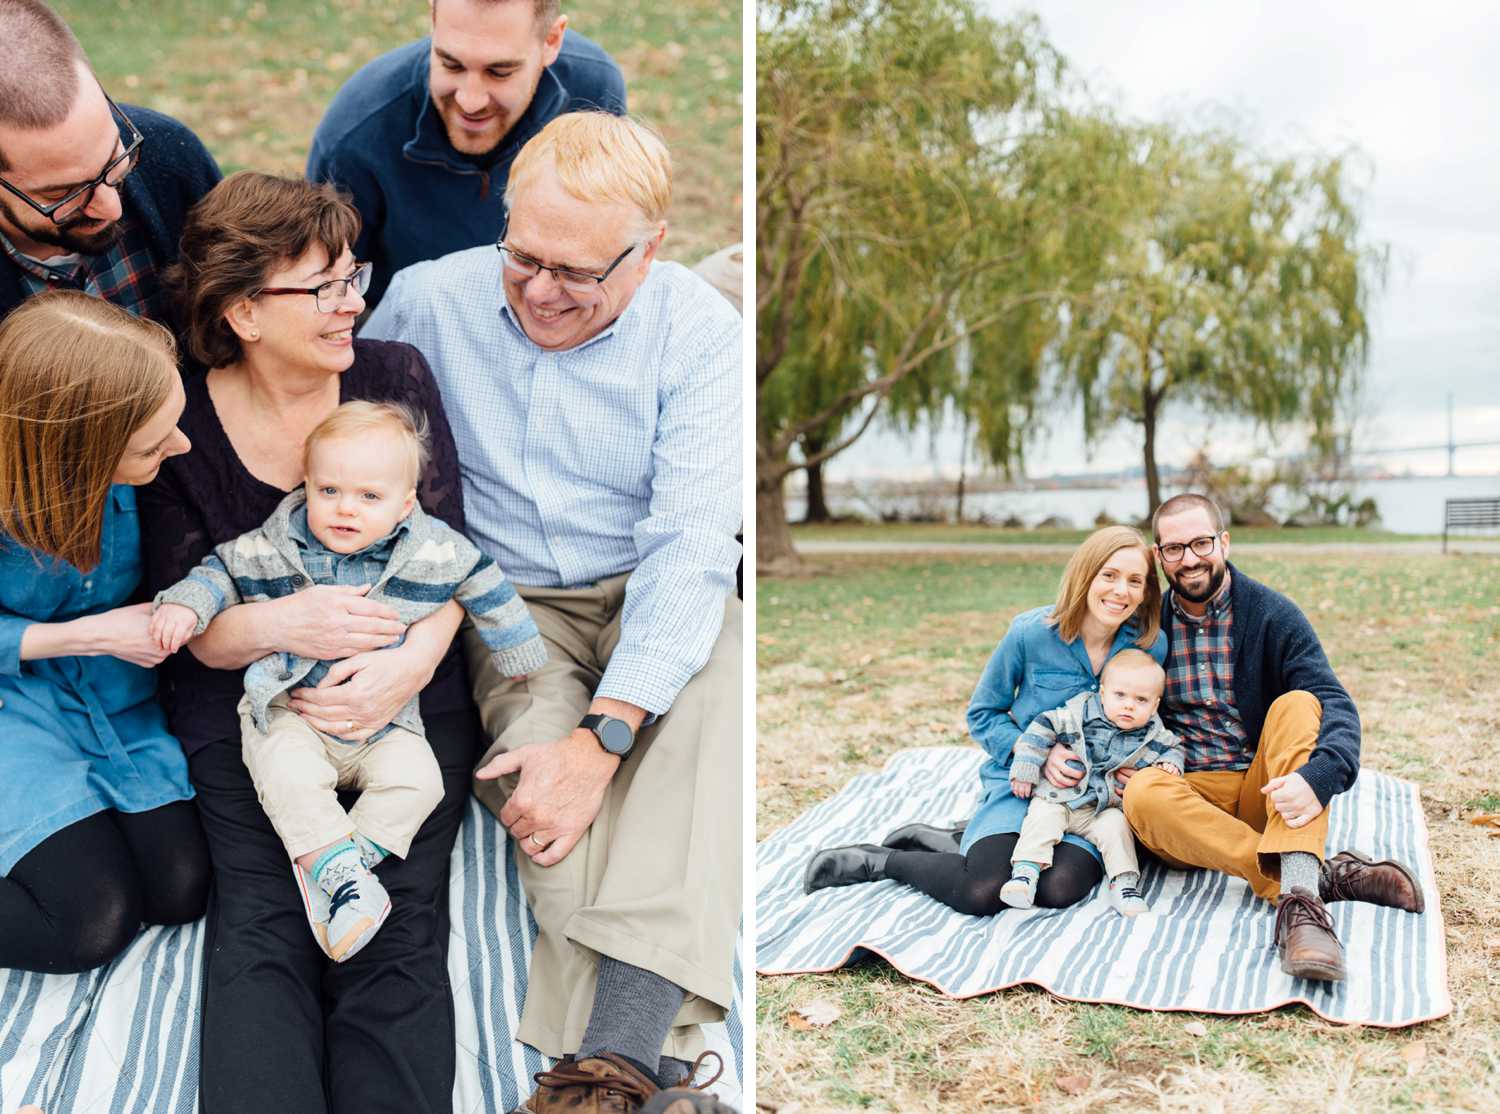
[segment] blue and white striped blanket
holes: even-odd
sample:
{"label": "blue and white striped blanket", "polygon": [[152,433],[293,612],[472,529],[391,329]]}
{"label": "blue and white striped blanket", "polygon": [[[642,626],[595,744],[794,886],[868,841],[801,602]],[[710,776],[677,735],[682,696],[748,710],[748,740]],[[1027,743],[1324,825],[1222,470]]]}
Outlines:
{"label": "blue and white striped blanket", "polygon": [[[79,976],[50,976],[0,969],[0,1113],[9,1114],[25,1101],[38,1104],[49,1114],[193,1114],[198,1105],[198,1012],[203,924],[188,927],[144,930],[125,953],[109,966]],[[460,1114],[509,1111],[531,1088],[532,1074],[550,1064],[534,1050],[515,1041],[535,931],[502,830],[491,815],[471,799],[450,869],[451,933],[448,971],[454,993],[458,1054],[453,1109]],[[743,1045],[738,997],[726,1023],[708,1028],[709,1046],[722,1054],[727,1070],[713,1090],[740,1107]]]}
{"label": "blue and white striped blanket", "polygon": [[1101,886],[1091,899],[1065,910],[1005,910],[991,918],[967,917],[893,880],[803,894],[800,886],[807,859],[818,848],[855,842],[878,842],[892,829],[913,821],[946,822],[971,815],[977,802],[979,750],[953,747],[912,750],[897,754],[880,772],[858,776],[841,791],[762,843],[757,856],[757,971],[767,975],[836,970],[861,951],[876,953],[907,976],[930,983],[946,995],[960,999],[1030,982],[1066,999],[1157,1009],[1237,1014],[1261,1011],[1300,1001],[1328,1020],[1392,1027],[1409,1025],[1450,1013],[1444,931],[1423,813],[1415,785],[1372,771],[1362,772],[1354,788],[1333,801],[1328,850],[1355,849],[1377,858],[1394,858],[1412,867],[1426,895],[1426,913],[1418,915],[1362,903],[1336,902],[1329,907],[1346,952],[1347,980],[1337,984],[1293,979],[1280,972],[1273,936],[1274,916],[1243,881],[1216,872],[1167,870],[1154,862],[1143,871],[1143,892],[1153,912],[1128,921],[1109,909]]}

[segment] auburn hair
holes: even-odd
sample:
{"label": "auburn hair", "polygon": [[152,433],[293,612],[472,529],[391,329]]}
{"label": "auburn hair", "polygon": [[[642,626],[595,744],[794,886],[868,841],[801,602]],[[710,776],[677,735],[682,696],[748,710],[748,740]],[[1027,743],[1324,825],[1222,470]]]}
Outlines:
{"label": "auburn hair", "polygon": [[165,327],[134,315],[105,300],[75,291],[49,291],[30,298],[0,323],[0,528],[15,542],[86,571],[99,564],[104,516],[112,480],[131,438],[167,401],[178,372],[174,338]]}

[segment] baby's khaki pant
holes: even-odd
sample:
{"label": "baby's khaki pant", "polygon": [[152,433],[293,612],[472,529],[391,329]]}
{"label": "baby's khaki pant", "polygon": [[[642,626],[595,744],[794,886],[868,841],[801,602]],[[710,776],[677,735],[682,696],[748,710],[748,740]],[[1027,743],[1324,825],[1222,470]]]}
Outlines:
{"label": "baby's khaki pant", "polygon": [[[273,699],[268,710],[268,732],[259,732],[250,713],[248,697],[240,702],[243,756],[262,806],[292,859],[338,841],[357,831],[396,856],[404,858],[417,831],[442,798],[443,789],[440,769],[426,738],[396,726],[373,744],[349,744],[322,734],[289,707],[284,693]],[[337,788],[358,788],[362,795],[347,813],[337,800]]]}
{"label": "baby's khaki pant", "polygon": [[[654,972],[688,992],[662,1053],[691,1061],[703,1048],[700,1024],[722,1020],[732,999],[733,956],[741,905],[741,605],[731,597],[710,660],[681,691],[670,710],[639,733],[635,747],[615,774],[595,822],[562,863],[540,868],[518,848],[514,855],[539,932],[532,957],[519,1039],[555,1057],[577,1051],[591,1013],[600,954]],[[497,740],[482,761],[518,747],[561,739],[579,725],[619,638],[625,575],[580,590],[518,587],[548,647],[549,663],[519,683],[499,676],[476,633],[465,623],[465,648],[475,695],[487,732]],[[476,796],[497,816],[516,782],[512,777],[475,783]]]}
{"label": "baby's khaki pant", "polygon": [[1139,840],[1170,865],[1180,867],[1206,867],[1245,879],[1259,896],[1274,902],[1279,895],[1280,853],[1307,852],[1323,859],[1329,819],[1326,807],[1304,827],[1290,828],[1261,790],[1272,778],[1295,772],[1304,765],[1315,747],[1321,720],[1321,703],[1309,693],[1295,690],[1275,700],[1268,711],[1255,756],[1248,770],[1191,772],[1180,778],[1154,768],[1140,771],[1130,780],[1124,796],[1124,811]]}
{"label": "baby's khaki pant", "polygon": [[1114,878],[1121,873],[1139,873],[1133,837],[1123,812],[1118,808],[1096,809],[1093,805],[1071,810],[1066,804],[1034,797],[1028,807],[1012,857],[1012,864],[1027,860],[1045,867],[1052,865],[1054,847],[1067,832],[1087,839],[1098,848],[1103,858],[1107,877]]}

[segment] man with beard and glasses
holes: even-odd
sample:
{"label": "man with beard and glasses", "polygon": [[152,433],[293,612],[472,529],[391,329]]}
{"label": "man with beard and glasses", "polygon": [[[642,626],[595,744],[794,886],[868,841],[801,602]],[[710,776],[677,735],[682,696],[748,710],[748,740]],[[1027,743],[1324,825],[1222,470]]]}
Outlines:
{"label": "man with beard and glasses", "polygon": [[158,274],[176,258],[185,212],[221,178],[218,167],[197,137],[179,122],[150,110],[114,104],[97,81],[75,36],[60,17],[39,0],[0,0],[0,41],[6,45],[6,62],[0,69],[0,319],[33,294],[56,288],[75,289],[106,299],[139,316],[170,321]]}
{"label": "man with beard and glasses", "polygon": [[432,0],[430,37],[389,52],[364,66],[337,92],[315,134],[307,165],[309,180],[332,182],[349,191],[364,223],[354,254],[373,263],[373,284],[365,296],[368,306],[376,306],[392,276],[405,266],[497,240],[503,210],[499,203],[513,160],[521,147],[558,114],[590,109],[625,113],[625,84],[618,66],[598,45],[570,30],[556,0]]}
{"label": "man with beard and glasses", "polygon": [[1245,879],[1258,896],[1277,905],[1276,938],[1283,972],[1324,982],[1344,978],[1343,952],[1324,902],[1358,900],[1421,913],[1423,894],[1410,870],[1392,861],[1374,862],[1350,850],[1324,861],[1330,799],[1352,787],[1359,770],[1360,722],[1354,703],[1332,670],[1312,626],[1293,602],[1229,564],[1230,537],[1216,503],[1200,494],[1181,494],[1165,501],[1152,516],[1157,553],[1170,586],[1162,606],[1162,628],[1168,636],[1167,683],[1159,714],[1186,750],[1186,776],[1176,777],[1154,768],[1130,772],[1123,810],[1138,839],[1170,865],[1216,869]]}

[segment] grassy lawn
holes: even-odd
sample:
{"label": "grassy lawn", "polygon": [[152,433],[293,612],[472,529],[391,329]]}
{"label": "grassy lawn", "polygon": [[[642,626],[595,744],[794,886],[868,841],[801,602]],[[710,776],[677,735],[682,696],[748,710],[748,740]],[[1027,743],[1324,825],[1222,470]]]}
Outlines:
{"label": "grassy lawn", "polygon": [[[1049,1110],[1247,1110],[1287,1101],[1305,1110],[1500,1110],[1500,845],[1467,819],[1500,806],[1500,688],[1500,557],[1241,551],[1235,564],[1288,593],[1307,612],[1362,713],[1365,765],[1414,780],[1421,786],[1446,920],[1454,1013],[1440,1021],[1396,1032],[1335,1026],[1298,1007],[1238,1019],[1064,1003],[1038,990],[1012,990],[964,1002],[951,1001],[877,963],[830,975],[763,978],[758,981],[759,1101],[803,1111],[867,1109],[897,1111],[1041,1108]],[[823,575],[759,582],[757,825],[760,839],[904,747],[963,743],[965,706],[987,657],[1015,613],[1052,599],[1065,557],[1018,555],[818,558]],[[842,1019],[826,1029],[800,1029],[787,1021],[795,1007],[826,996],[842,1006]],[[1059,1075],[1088,1078],[1075,1095],[1057,1087]]]}
{"label": "grassy lawn", "polygon": [[[905,543],[956,545],[962,544],[1075,545],[1093,531],[1093,527],[1082,529],[1025,529],[994,526],[904,523],[840,522],[826,525],[799,525],[792,528],[794,544],[807,541]],[[1419,535],[1394,533],[1387,530],[1337,526],[1306,528],[1236,526],[1230,529],[1235,544],[1273,543],[1278,544],[1398,543],[1440,540],[1440,535]],[[1466,535],[1452,539],[1456,549],[1477,535]]]}
{"label": "grassy lawn", "polygon": [[[226,172],[248,168],[300,176],[314,130],[335,90],[359,67],[389,49],[427,34],[429,23],[425,0],[341,0],[331,4],[298,0],[57,0],[56,5],[80,38],[104,84],[116,100],[143,104],[179,118],[199,134]],[[675,199],[664,256],[689,262],[741,237],[741,5],[723,0],[650,0],[621,6],[598,0],[571,0],[563,6],[572,26],[610,51],[624,71],[631,111],[657,128],[668,142],[676,169]]]}

